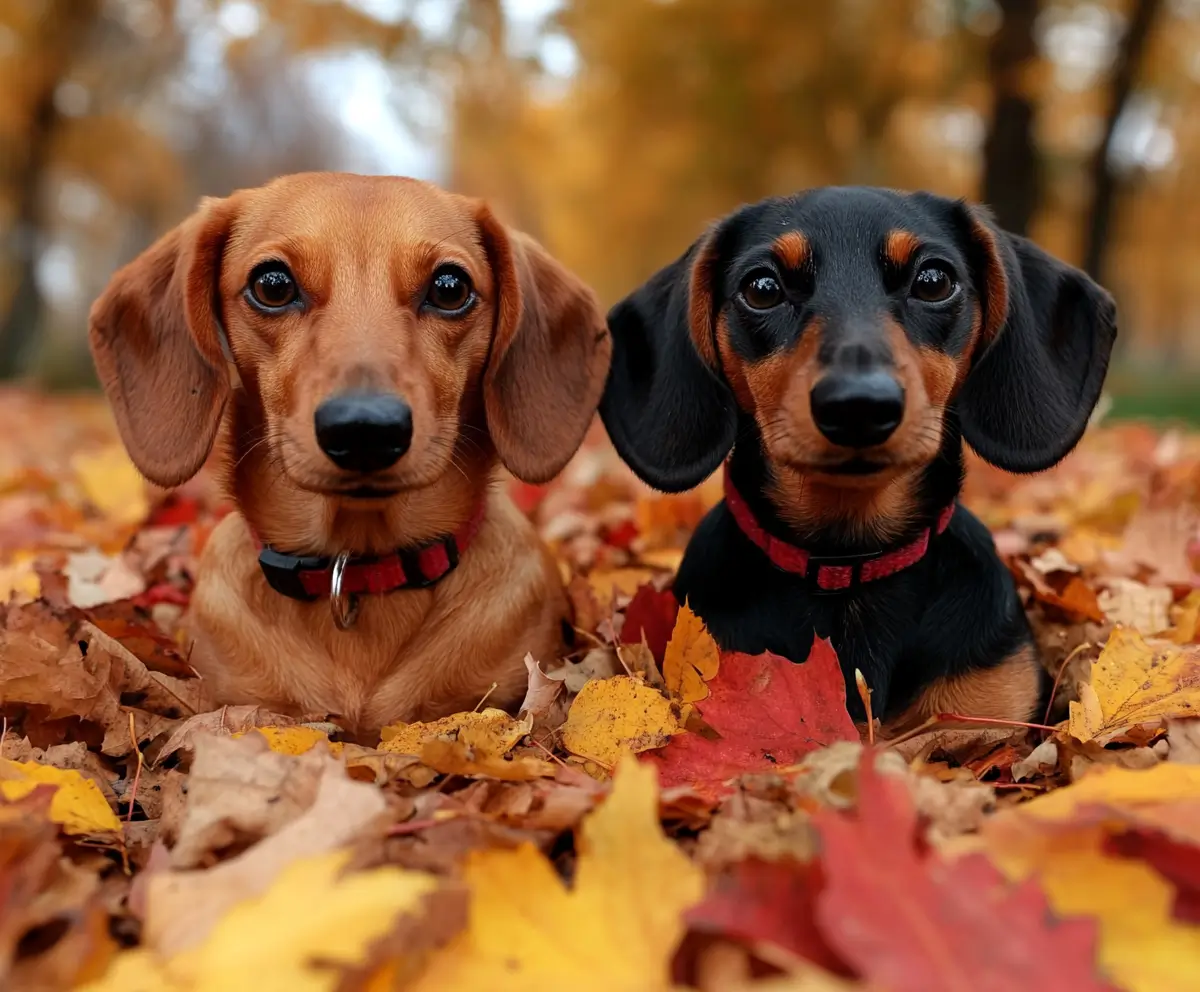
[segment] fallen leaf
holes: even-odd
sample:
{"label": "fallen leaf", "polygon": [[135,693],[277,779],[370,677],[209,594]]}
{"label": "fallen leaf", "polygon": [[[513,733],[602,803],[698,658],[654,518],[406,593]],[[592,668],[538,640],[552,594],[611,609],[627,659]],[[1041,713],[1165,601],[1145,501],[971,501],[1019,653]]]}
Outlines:
{"label": "fallen leaf", "polygon": [[548,678],[532,655],[527,653],[524,659],[528,677],[527,691],[518,711],[521,717],[531,718],[534,726],[550,719],[555,711],[564,687],[563,681]]}
{"label": "fallen leaf", "polygon": [[146,484],[121,444],[111,444],[93,453],[79,452],[70,461],[88,501],[115,524],[137,524],[145,520],[149,512],[149,505],[146,495]]}
{"label": "fallen leaf", "polygon": [[69,554],[64,572],[68,583],[67,594],[70,605],[84,609],[138,596],[146,587],[144,579],[133,571],[120,556],[111,557],[95,550]]}
{"label": "fallen leaf", "polygon": [[893,992],[948,992],[979,987],[1017,990],[1106,990],[1111,988],[1095,974],[1096,927],[1087,920],[1049,920],[1044,896],[1033,882],[1012,889],[981,855],[971,855],[949,863],[920,856],[915,843],[917,818],[902,781],[876,771],[873,752],[866,750],[860,764],[857,808],[854,815],[820,810],[814,818],[822,840],[826,885],[818,900],[817,920],[828,944],[865,979]]}
{"label": "fallen leaf", "polygon": [[555,776],[556,766],[549,762],[530,756],[507,758],[486,749],[479,750],[462,739],[451,741],[436,738],[423,744],[420,757],[422,763],[440,773],[473,777],[483,776],[503,781],[522,781]]}
{"label": "fallen leaf", "polygon": [[329,852],[364,836],[372,825],[383,826],[388,808],[381,792],[374,787],[347,779],[341,767],[331,762],[325,765],[311,806],[272,835],[255,844],[237,856],[205,870],[165,871],[152,875],[147,886],[143,942],[165,959],[203,943],[219,920],[237,903],[262,895],[296,861]]}
{"label": "fallen leaf", "polygon": [[195,740],[198,736],[240,736],[250,730],[262,727],[286,727],[298,722],[292,717],[276,713],[257,705],[225,706],[217,710],[200,713],[186,720],[176,728],[158,753],[157,759],[160,763],[180,750],[189,751],[193,749]]}
{"label": "fallen leaf", "polygon": [[222,852],[244,847],[274,833],[297,818],[314,803],[320,781],[331,767],[341,774],[341,765],[320,749],[297,756],[280,755],[270,750],[264,737],[250,734],[239,739],[201,735],[195,739],[195,756],[188,782],[186,811],[177,842],[172,850],[172,866],[178,870],[210,864]]}
{"label": "fallen leaf", "polygon": [[1152,587],[1129,579],[1117,576],[1108,580],[1106,586],[1099,595],[1098,602],[1104,618],[1111,622],[1151,633],[1165,629],[1169,623],[1169,608],[1173,599],[1171,589],[1163,586]]}
{"label": "fallen leaf", "polygon": [[10,801],[20,800],[41,786],[50,786],[55,790],[49,809],[49,817],[69,834],[100,834],[116,832],[121,829],[120,822],[96,785],[76,771],[59,769],[32,761],[19,762],[0,757],[0,795]]}
{"label": "fallen leaf", "polygon": [[686,919],[691,928],[751,943],[766,942],[838,974],[848,977],[851,973],[842,960],[829,948],[817,927],[815,915],[817,898],[824,884],[823,873],[817,861],[806,863],[790,859],[772,862],[751,858],[720,872],[711,880],[704,900],[687,911]]}
{"label": "fallen leaf", "polygon": [[[1046,894],[1052,910],[1061,916],[1085,915],[1097,921],[1099,933],[1098,963],[1116,985],[1131,992],[1184,992],[1200,987],[1200,927],[1172,922],[1173,886],[1147,864],[1106,854],[1107,832],[1101,824],[1074,829],[1050,829],[1023,814],[1023,806],[997,815],[983,825],[979,846],[1008,879],[1017,883],[1035,880]],[[1053,793],[1032,802],[1053,798]]]}
{"label": "fallen leaf", "polygon": [[1137,631],[1119,626],[1113,632],[1099,658],[1092,666],[1090,692],[1085,693],[1081,686],[1080,701],[1070,703],[1069,734],[1082,742],[1097,739],[1101,742],[1135,725],[1160,722],[1166,719],[1200,715],[1200,659],[1195,652],[1163,642],[1148,644]]}
{"label": "fallen leaf", "polygon": [[659,591],[651,584],[645,584],[638,588],[625,610],[624,623],[621,630],[621,642],[628,644],[642,643],[643,638],[657,661],[662,662],[669,641],[675,628],[679,605],[671,590]]}
{"label": "fallen leaf", "polygon": [[692,732],[675,735],[663,750],[646,757],[657,765],[664,788],[687,785],[702,794],[716,797],[728,791],[727,781],[745,772],[773,770],[795,764],[803,755],[839,740],[856,741],[860,738],[845,706],[845,682],[830,641],[816,638],[808,659],[800,665],[768,652],[757,656],[734,653],[722,654],[718,676],[708,684],[709,697],[695,705],[705,723],[718,735],[716,740]]}
{"label": "fallen leaf", "polygon": [[528,844],[514,851],[481,851],[470,854],[462,876],[473,893],[467,933],[439,953],[413,992],[490,989],[494,992],[557,992],[563,988],[612,992],[666,992],[671,986],[667,967],[684,930],[682,912],[703,897],[703,876],[661,831],[657,813],[657,791],[653,771],[626,757],[616,772],[612,795],[583,822],[577,842],[579,856],[573,886],[568,890],[545,858]]}
{"label": "fallen leaf", "polygon": [[681,722],[686,724],[689,704],[705,699],[709,695],[708,682],[717,676],[720,663],[719,648],[700,618],[696,616],[685,602],[679,609],[674,629],[665,651],[663,666],[663,678],[672,697],[683,705],[681,711]]}
{"label": "fallen leaf", "polygon": [[615,767],[623,751],[639,752],[663,746],[679,728],[669,701],[656,689],[628,676],[616,676],[612,678],[588,681],[574,700],[562,730],[562,745],[573,754],[596,762],[608,770]]}
{"label": "fallen leaf", "polygon": [[[336,756],[341,753],[342,745],[336,742],[330,743],[327,734],[313,727],[301,725],[283,727],[275,726],[264,726],[245,733],[257,733],[267,740],[269,749],[277,753],[287,755],[298,755],[306,753],[321,743],[327,745],[331,753]],[[244,736],[236,732],[233,737]]]}
{"label": "fallen leaf", "polygon": [[162,962],[151,950],[136,950],[119,955],[104,978],[83,988],[81,992],[183,992],[189,990],[277,989],[292,992],[334,992],[338,979],[335,968],[363,962],[373,942],[391,931],[398,915],[422,911],[423,899],[438,885],[431,876],[387,866],[363,872],[343,874],[349,855],[339,851],[290,863],[264,895],[240,902],[217,922],[205,942]]}
{"label": "fallen leaf", "polygon": [[494,708],[486,708],[482,711],[456,714],[436,721],[426,723],[396,724],[383,728],[379,750],[387,752],[421,755],[424,744],[441,737],[464,740],[482,753],[497,756],[507,753],[532,727],[532,719],[515,720],[505,711]]}

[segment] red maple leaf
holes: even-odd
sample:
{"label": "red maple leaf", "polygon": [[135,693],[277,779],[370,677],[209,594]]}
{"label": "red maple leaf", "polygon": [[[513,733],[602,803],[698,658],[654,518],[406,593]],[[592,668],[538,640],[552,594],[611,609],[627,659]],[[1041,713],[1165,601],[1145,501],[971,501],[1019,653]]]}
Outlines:
{"label": "red maple leaf", "polygon": [[876,771],[873,751],[865,750],[860,764],[858,806],[853,816],[822,809],[813,818],[821,837],[826,884],[817,904],[817,923],[828,944],[867,981],[894,992],[1035,992],[1107,992],[1112,988],[1095,975],[1096,927],[1092,920],[1055,921],[1035,881],[1011,887],[982,854],[946,862],[919,852],[916,833],[917,817],[904,782]]}
{"label": "red maple leaf", "polygon": [[816,900],[823,886],[823,875],[819,862],[800,862],[792,860],[773,862],[751,859],[735,865],[712,878],[705,899],[687,912],[685,918],[691,930],[716,934],[753,944],[769,943],[813,962],[831,972],[848,977],[853,975],[846,965],[827,945],[816,926],[815,913]]}
{"label": "red maple leaf", "polygon": [[625,621],[621,631],[621,642],[627,644],[639,644],[644,634],[648,646],[656,660],[661,664],[669,640],[673,631],[679,608],[679,604],[670,590],[659,591],[649,584],[644,584],[637,589],[625,611]]}
{"label": "red maple leaf", "polygon": [[730,791],[727,781],[747,772],[760,772],[794,764],[805,754],[839,740],[858,741],[859,736],[845,706],[845,684],[835,651],[827,639],[815,638],[808,660],[800,665],[768,652],[755,656],[732,652],[722,654],[718,675],[708,684],[710,696],[695,705],[703,720],[719,737],[714,740],[697,733],[677,734],[663,750],[648,753],[646,759],[656,762],[662,787],[689,785],[698,793],[715,799]]}

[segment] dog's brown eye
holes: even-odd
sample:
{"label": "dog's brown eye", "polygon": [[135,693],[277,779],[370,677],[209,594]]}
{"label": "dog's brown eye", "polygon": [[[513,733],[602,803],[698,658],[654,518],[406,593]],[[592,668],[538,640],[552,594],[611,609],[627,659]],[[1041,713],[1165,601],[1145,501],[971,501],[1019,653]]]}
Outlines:
{"label": "dog's brown eye", "polygon": [[767,310],[779,305],[784,299],[783,289],[777,278],[769,272],[760,272],[752,274],[744,283],[742,289],[742,296],[748,306],[756,310]]}
{"label": "dog's brown eye", "polygon": [[938,265],[927,265],[918,271],[911,289],[911,295],[918,300],[925,302],[941,302],[951,298],[956,288],[956,284],[953,278],[945,269]]}
{"label": "dog's brown eye", "polygon": [[473,289],[465,272],[455,266],[446,266],[435,272],[429,288],[426,300],[428,304],[441,311],[452,312],[460,311],[470,303],[473,298]]}
{"label": "dog's brown eye", "polygon": [[278,309],[288,306],[297,299],[298,291],[294,278],[284,265],[272,263],[253,274],[250,286],[250,292],[255,302],[266,309]]}

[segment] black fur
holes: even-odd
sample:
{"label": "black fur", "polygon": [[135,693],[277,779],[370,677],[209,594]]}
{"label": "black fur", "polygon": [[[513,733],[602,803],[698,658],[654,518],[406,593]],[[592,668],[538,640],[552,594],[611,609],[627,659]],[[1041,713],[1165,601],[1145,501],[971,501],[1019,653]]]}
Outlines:
{"label": "black fur", "polygon": [[[914,343],[961,357],[986,296],[986,248],[972,232],[974,223],[991,221],[958,200],[864,188],[831,188],[742,207],[609,312],[615,355],[600,413],[617,450],[641,478],[661,490],[678,491],[699,484],[731,452],[731,477],[766,531],[820,555],[845,555],[881,550],[856,543],[847,531],[797,532],[782,521],[765,495],[772,473],[754,417],[739,410],[721,369],[707,366],[693,344],[692,333],[715,334],[717,315],[725,316],[732,348],[746,362],[795,347],[810,320],[822,319],[821,361],[830,361],[827,350],[854,338],[854,328],[890,313]],[[705,621],[723,648],[754,653],[769,649],[798,662],[806,659],[814,633],[833,638],[848,683],[847,702],[856,719],[863,717],[852,676],[860,668],[871,687],[875,714],[886,718],[899,714],[933,680],[999,664],[1033,639],[1009,573],[997,556],[988,530],[962,506],[919,564],[839,595],[813,595],[809,581],[779,569],[743,534],[723,502],[706,517],[689,543],[674,589]],[[975,355],[963,389],[946,411],[939,454],[920,474],[912,533],[894,542],[900,546],[933,521],[961,489],[964,439],[987,460],[1011,472],[1039,471],[1056,463],[1077,444],[1100,392],[1115,335],[1115,308],[1109,295],[1081,272],[1050,257],[1030,242],[991,228],[1008,280],[1008,316],[993,344]],[[950,266],[963,290],[956,305],[938,308],[907,307],[908,275],[890,271],[879,248],[893,228],[917,233],[931,255]],[[754,312],[736,299],[745,276],[771,258],[774,239],[789,231],[803,231],[811,246],[811,263],[800,273],[781,272],[790,306]],[[692,267],[700,259],[711,274],[711,326],[694,330],[688,326]]]}

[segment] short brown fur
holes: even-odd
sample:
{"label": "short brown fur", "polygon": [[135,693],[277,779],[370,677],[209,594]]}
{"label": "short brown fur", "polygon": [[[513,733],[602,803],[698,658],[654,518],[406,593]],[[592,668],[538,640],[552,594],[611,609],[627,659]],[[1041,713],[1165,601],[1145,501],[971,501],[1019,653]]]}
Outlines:
{"label": "short brown fur", "polygon": [[[205,549],[191,609],[195,667],[211,684],[218,702],[259,703],[281,711],[336,714],[349,729],[366,733],[398,720],[435,717],[474,706],[496,682],[491,704],[513,705],[525,684],[524,653],[548,660],[558,654],[567,605],[556,566],[527,521],[492,482],[498,460],[527,481],[545,481],[570,458],[589,424],[608,370],[611,341],[592,293],[532,241],[499,225],[483,204],[413,180],[305,173],[211,202],[116,275],[91,312],[91,339],[96,362],[130,455],[146,476],[168,486],[194,475],[216,440],[225,490],[238,508],[216,528]],[[484,523],[456,570],[432,588],[365,597],[353,631],[335,629],[328,603],[291,600],[266,586],[253,537],[298,554],[378,553],[452,533],[483,500]],[[358,500],[338,494],[344,475],[318,450],[312,425],[315,408],[332,393],[366,386],[402,394],[413,410],[413,442],[406,456],[372,481],[398,491],[394,496]],[[285,260],[305,295],[306,306],[282,315],[263,315],[242,298],[250,270],[268,258]],[[462,318],[446,319],[421,306],[434,267],[455,263],[469,274],[479,300]],[[241,386],[233,390],[217,337],[223,323]]]}

